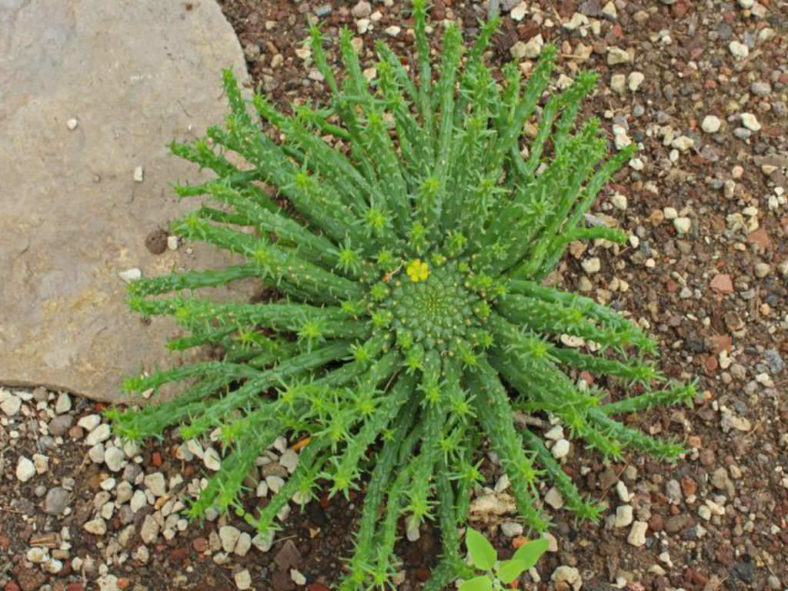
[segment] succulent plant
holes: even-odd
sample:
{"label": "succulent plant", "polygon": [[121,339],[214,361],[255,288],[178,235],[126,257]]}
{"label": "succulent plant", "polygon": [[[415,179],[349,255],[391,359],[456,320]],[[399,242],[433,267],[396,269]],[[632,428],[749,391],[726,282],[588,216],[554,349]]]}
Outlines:
{"label": "succulent plant", "polygon": [[[210,508],[233,510],[264,533],[276,527],[276,516],[291,499],[303,503],[325,488],[333,495],[357,489],[365,495],[354,546],[341,589],[384,587],[399,567],[394,551],[400,517],[411,530],[432,519],[440,529],[442,553],[429,588],[436,589],[469,569],[460,557],[460,539],[485,444],[494,452],[508,477],[519,515],[530,531],[543,531],[550,523],[540,499],[540,486],[551,481],[578,518],[597,519],[601,508],[580,494],[537,430],[515,422],[515,410],[559,420],[575,440],[614,460],[628,447],[672,460],[682,452],[679,444],[650,437],[612,417],[691,399],[694,388],[667,382],[646,357],[656,346],[635,324],[595,301],[543,284],[572,240],[626,241],[627,235],[616,229],[586,224],[587,212],[612,174],[631,158],[631,146],[604,162],[606,143],[594,118],[575,129],[580,102],[592,89],[596,76],[582,72],[562,94],[547,93],[557,51],[546,45],[524,85],[517,64],[506,65],[498,82],[484,57],[498,21],[484,23],[473,46],[465,52],[460,29],[447,25],[436,77],[432,72],[424,0],[413,0],[417,77],[385,44],[378,44],[377,80],[365,78],[349,30],[338,40],[345,76],[337,79],[317,28],[312,27],[311,53],[332,94],[329,103],[319,108],[300,104],[287,115],[258,93],[248,104],[229,70],[223,78],[231,110],[223,126],[210,127],[204,140],[171,146],[174,153],[214,172],[217,178],[199,185],[175,187],[180,196],[209,195],[207,204],[173,224],[172,232],[190,241],[204,241],[241,256],[243,262],[220,269],[185,272],[138,280],[130,286],[130,308],[146,316],[171,315],[188,333],[168,343],[176,351],[209,344],[222,350],[221,360],[193,362],[127,380],[129,391],[143,392],[182,380],[186,391],[175,399],[126,411],[111,410],[117,432],[134,439],[159,436],[172,425],[184,440],[214,433],[225,448],[221,467],[189,511],[195,518]],[[244,481],[262,452],[282,433],[300,441],[299,466],[264,509],[243,498]],[[277,296],[253,303],[218,303],[193,291],[250,278],[258,279]],[[610,394],[598,386],[586,387],[576,378],[580,370],[600,377],[596,383],[639,392],[609,403]],[[585,348],[563,346],[564,335],[575,337]],[[527,123],[536,131],[527,143],[522,134]]]}

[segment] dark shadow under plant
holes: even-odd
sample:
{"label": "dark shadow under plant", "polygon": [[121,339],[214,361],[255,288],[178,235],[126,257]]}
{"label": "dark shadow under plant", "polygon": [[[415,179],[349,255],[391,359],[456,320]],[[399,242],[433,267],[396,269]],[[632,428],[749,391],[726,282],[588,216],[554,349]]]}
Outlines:
{"label": "dark shadow under plant", "polygon": [[[196,518],[209,508],[235,511],[264,532],[274,528],[276,515],[294,497],[304,501],[326,486],[333,495],[363,488],[366,495],[342,589],[383,587],[399,566],[393,551],[402,516],[415,528],[427,518],[439,524],[442,542],[441,558],[427,587],[433,590],[470,571],[460,556],[460,529],[465,523],[483,442],[488,440],[510,480],[519,515],[530,530],[540,533],[550,525],[539,498],[540,483],[551,481],[578,518],[597,520],[601,508],[580,495],[537,431],[515,425],[512,412],[546,413],[560,420],[574,438],[609,459],[620,459],[627,448],[674,460],[682,450],[675,442],[656,440],[612,417],[691,399],[693,387],[667,383],[643,355],[655,353],[655,345],[637,326],[595,301],[540,284],[574,239],[626,240],[620,230],[585,226],[585,215],[610,176],[632,156],[629,147],[605,162],[606,146],[595,118],[576,128],[579,105],[595,84],[595,75],[580,73],[571,87],[542,104],[557,52],[547,45],[524,86],[517,65],[506,65],[499,85],[484,62],[484,52],[498,21],[484,24],[474,45],[466,53],[457,27],[447,26],[435,83],[429,56],[424,0],[414,0],[417,80],[385,44],[378,44],[377,82],[373,85],[364,77],[347,29],[339,40],[345,74],[340,80],[326,60],[319,31],[312,29],[312,54],[332,93],[324,108],[298,107],[288,117],[257,94],[251,112],[230,72],[223,77],[231,109],[223,126],[210,127],[204,140],[172,146],[174,153],[214,172],[217,178],[201,185],[176,187],[181,196],[208,194],[211,202],[171,226],[177,236],[212,244],[242,256],[245,262],[222,269],[187,272],[139,280],[130,286],[130,307],[143,315],[171,315],[189,334],[168,343],[175,351],[210,344],[225,351],[222,360],[198,362],[128,380],[128,390],[140,392],[183,380],[189,388],[177,399],[125,412],[111,411],[117,433],[132,439],[155,437],[174,424],[184,439],[203,436],[217,428],[226,454],[218,471],[189,512]],[[239,496],[258,455],[282,433],[309,440],[291,477],[263,510],[246,513]],[[192,291],[254,277],[283,295],[271,303],[217,303]],[[583,370],[642,393],[610,403],[601,388],[579,388],[568,372]],[[599,345],[598,355],[560,346],[560,335],[573,335]],[[524,124],[535,122],[537,133],[527,146],[521,144]],[[286,198],[292,209],[279,207],[278,196]],[[262,133],[257,117],[275,132]]]}

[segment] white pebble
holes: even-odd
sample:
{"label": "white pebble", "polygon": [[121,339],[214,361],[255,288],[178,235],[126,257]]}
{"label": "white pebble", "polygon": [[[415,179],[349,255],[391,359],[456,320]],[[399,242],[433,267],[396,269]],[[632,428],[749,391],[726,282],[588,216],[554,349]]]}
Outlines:
{"label": "white pebble", "polygon": [[247,532],[242,532],[238,538],[233,551],[236,555],[245,557],[251,547],[252,541],[251,537]]}
{"label": "white pebble", "polygon": [[31,460],[24,456],[20,456],[17,463],[16,474],[17,479],[22,482],[26,482],[33,478],[36,474],[35,466]]}
{"label": "white pebble", "polygon": [[635,72],[631,72],[628,78],[628,87],[631,92],[636,92],[640,86],[643,82],[645,78],[644,74],[638,71],[633,71]]}
{"label": "white pebble", "polygon": [[525,16],[527,12],[528,8],[527,4],[525,2],[521,2],[510,11],[510,16],[513,20],[517,22],[522,21]]}
{"label": "white pebble", "polygon": [[247,590],[251,588],[252,581],[251,576],[248,570],[244,568],[244,570],[237,572],[233,577],[234,581],[238,590]]}
{"label": "white pebble", "polygon": [[306,585],[307,581],[306,577],[298,570],[293,568],[294,569],[290,569],[290,573],[292,581],[297,585],[301,586]]}
{"label": "white pebble", "polygon": [[268,487],[273,494],[277,494],[284,485],[285,481],[281,477],[274,475],[268,475],[265,480]]}
{"label": "white pebble", "polygon": [[632,525],[630,532],[627,538],[627,542],[631,545],[637,547],[645,545],[646,539],[646,533],[648,526],[647,522],[639,521],[635,521]]}
{"label": "white pebble", "polygon": [[124,451],[119,448],[113,446],[105,449],[104,454],[104,461],[111,472],[119,472],[124,466],[126,464]]}
{"label": "white pebble", "polygon": [[691,222],[690,218],[686,217],[678,217],[673,220],[674,226],[679,234],[685,234],[690,231],[691,227]]}
{"label": "white pebble", "polygon": [[105,441],[111,436],[111,429],[109,425],[105,423],[99,425],[86,436],[84,444],[92,446]]}
{"label": "white pebble", "polygon": [[502,523],[500,527],[502,532],[505,536],[510,538],[518,536],[523,534],[524,528],[522,524],[515,522],[507,521]]}
{"label": "white pebble", "polygon": [[624,482],[620,480],[616,484],[615,488],[618,496],[620,500],[624,503],[628,503],[630,500],[630,494]]}
{"label": "white pebble", "polygon": [[594,274],[600,271],[601,267],[601,260],[597,257],[592,257],[585,260],[580,265],[587,274]]}
{"label": "white pebble", "polygon": [[78,422],[77,425],[89,432],[94,430],[101,422],[101,417],[96,414],[92,414],[81,418]]}
{"label": "white pebble", "polygon": [[757,119],[755,115],[751,113],[742,113],[741,118],[742,124],[748,129],[752,131],[756,132],[761,130],[761,126]]}
{"label": "white pebble", "polygon": [[124,282],[129,283],[138,280],[142,277],[142,271],[138,268],[131,268],[118,272],[118,275]]}
{"label": "white pebble", "polygon": [[219,528],[219,537],[221,541],[222,547],[225,552],[229,553],[233,551],[241,533],[239,529],[233,526],[226,525]]}
{"label": "white pebble", "polygon": [[11,417],[15,415],[19,412],[22,403],[21,399],[13,394],[2,391],[0,391],[4,397],[0,403],[0,408],[6,416]]}
{"label": "white pebble", "polygon": [[79,123],[77,119],[75,118],[70,118],[66,121],[66,125],[68,129],[73,131],[77,128]]}
{"label": "white pebble", "polygon": [[40,564],[48,559],[48,551],[44,548],[37,547],[33,547],[28,550],[26,556],[27,560],[32,563],[36,564]]}
{"label": "white pebble", "polygon": [[729,51],[735,58],[739,59],[743,59],[749,56],[749,48],[744,44],[735,40],[730,42],[729,47]]}
{"label": "white pebble", "polygon": [[83,527],[89,533],[99,536],[104,535],[107,531],[107,527],[106,523],[103,518],[99,517],[85,523]]}
{"label": "white pebble", "polygon": [[633,520],[633,509],[631,505],[622,505],[617,507],[616,514],[614,519],[613,524],[615,528],[621,528],[629,526]]}
{"label": "white pebble", "polygon": [[623,211],[627,209],[628,205],[627,197],[620,193],[617,192],[612,195],[610,200],[612,205],[617,209]]}
{"label": "white pebble", "polygon": [[565,439],[559,439],[553,446],[551,450],[552,454],[556,459],[560,459],[568,455],[570,447],[570,442]]}
{"label": "white pebble", "polygon": [[298,464],[299,458],[297,453],[291,449],[287,449],[281,456],[279,460],[280,465],[281,465],[287,469],[289,473],[293,473]]}
{"label": "white pebble", "polygon": [[701,123],[701,127],[704,132],[712,134],[718,132],[721,126],[721,120],[717,116],[711,115],[706,115]]}
{"label": "white pebble", "polygon": [[72,405],[70,397],[67,393],[61,392],[58,396],[55,405],[55,412],[58,414],[62,414],[66,413],[71,410]]}
{"label": "white pebble", "polygon": [[167,246],[169,250],[177,250],[179,245],[179,240],[177,236],[173,235],[168,235],[167,240]]}
{"label": "white pebble", "polygon": [[555,509],[561,509],[564,505],[564,500],[561,494],[556,487],[551,487],[546,494],[544,499],[546,503]]}
{"label": "white pebble", "polygon": [[620,73],[616,73],[611,76],[610,87],[613,91],[619,94],[624,94],[626,90],[626,76]]}
{"label": "white pebble", "polygon": [[164,475],[160,472],[154,472],[156,473],[149,474],[144,477],[143,483],[156,497],[160,497],[166,495],[166,480]]}
{"label": "white pebble", "polygon": [[272,531],[264,533],[258,533],[252,540],[252,544],[260,551],[264,553],[269,551],[271,549],[274,539],[275,533]]}
{"label": "white pebble", "polygon": [[34,466],[37,474],[41,475],[47,472],[49,467],[49,459],[47,456],[40,454],[34,454],[32,459],[33,459]]}
{"label": "white pebble", "polygon": [[133,176],[133,180],[138,183],[142,183],[144,179],[144,171],[142,166],[136,166],[134,170]]}
{"label": "white pebble", "polygon": [[218,471],[221,467],[221,460],[217,451],[214,448],[210,447],[205,450],[203,458],[203,462],[206,467],[210,470],[214,471]]}
{"label": "white pebble", "polygon": [[135,513],[148,504],[147,498],[143,491],[138,489],[134,491],[130,501],[130,507],[133,513]]}

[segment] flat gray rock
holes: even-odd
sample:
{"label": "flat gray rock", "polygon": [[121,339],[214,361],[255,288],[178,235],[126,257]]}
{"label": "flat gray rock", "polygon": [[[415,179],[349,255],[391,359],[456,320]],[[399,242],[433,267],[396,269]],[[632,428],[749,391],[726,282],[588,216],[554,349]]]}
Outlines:
{"label": "flat gray rock", "polygon": [[[221,68],[230,66],[241,78],[246,76],[243,54],[234,33],[213,0],[193,0],[188,3],[157,0],[0,0],[0,382],[9,385],[44,385],[106,400],[121,400],[119,385],[124,377],[177,361],[165,349],[174,327],[168,319],[155,319],[147,325],[125,308],[125,284],[118,273],[138,267],[146,277],[173,270],[222,266],[228,262],[222,255],[200,244],[154,255],[145,246],[146,237],[197,204],[188,201],[179,203],[168,185],[175,180],[199,180],[197,167],[170,155],[165,143],[202,135],[206,126],[220,121],[226,109],[221,90]],[[248,294],[249,284],[239,288]]]}

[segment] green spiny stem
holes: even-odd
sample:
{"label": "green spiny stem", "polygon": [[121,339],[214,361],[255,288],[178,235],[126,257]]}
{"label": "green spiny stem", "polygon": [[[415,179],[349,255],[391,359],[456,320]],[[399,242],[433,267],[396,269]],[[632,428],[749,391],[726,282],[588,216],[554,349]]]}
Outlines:
{"label": "green spiny stem", "polygon": [[554,458],[541,439],[527,428],[519,431],[526,445],[532,450],[536,452],[536,461],[540,464],[562,495],[568,508],[581,518],[588,519],[594,522],[598,521],[603,506],[593,503],[581,496],[577,488],[570,478]]}
{"label": "green spiny stem", "polygon": [[577,308],[562,307],[547,303],[539,299],[516,295],[505,295],[498,298],[497,307],[501,314],[512,322],[520,323],[532,331],[555,334],[567,334],[591,340],[604,347],[611,346],[620,350],[629,345],[640,346],[644,341],[639,331],[633,325],[616,327],[595,324],[587,318],[583,311]]}
{"label": "green spiny stem", "polygon": [[[144,278],[133,282],[129,285],[128,292],[129,296],[147,296],[183,290],[218,286],[255,276],[257,272],[256,266],[248,263],[243,265],[230,266],[217,270],[191,271],[149,278]],[[143,304],[135,304],[140,308]]]}
{"label": "green spiny stem", "polygon": [[283,361],[272,369],[266,371],[220,399],[216,400],[211,406],[197,409],[190,417],[191,423],[182,429],[182,436],[186,438],[195,437],[222,423],[223,419],[233,410],[243,406],[270,388],[282,383],[286,378],[296,376],[342,358],[348,354],[350,347],[350,341],[337,341],[328,344],[324,347]]}
{"label": "green spiny stem", "polygon": [[288,478],[280,490],[270,500],[267,506],[262,509],[257,517],[247,512],[242,515],[247,522],[257,528],[258,532],[265,533],[272,529],[277,515],[293,496],[297,492],[303,488],[305,482],[313,483],[316,479],[321,467],[325,461],[325,457],[321,455],[329,445],[330,442],[313,438],[300,454],[298,465],[295,470]]}
{"label": "green spiny stem", "polygon": [[682,403],[688,403],[692,401],[697,394],[695,383],[691,384],[674,384],[670,387],[664,390],[649,392],[636,396],[628,398],[602,406],[598,409],[607,415],[626,414],[642,412],[658,406],[664,406]]}
{"label": "green spiny stem", "polygon": [[538,298],[549,303],[560,304],[565,307],[579,310],[584,316],[602,323],[606,327],[623,332],[633,332],[633,344],[645,352],[652,353],[656,348],[655,342],[647,337],[639,328],[630,321],[614,311],[597,303],[593,300],[587,297],[542,286],[536,282],[513,279],[508,282],[509,289],[516,294]]}
{"label": "green spiny stem", "polygon": [[607,414],[598,409],[591,409],[588,414],[589,418],[601,429],[607,432],[609,438],[620,441],[624,446],[647,452],[660,459],[675,460],[686,451],[681,445],[672,441],[663,441],[650,437],[635,429],[630,428],[609,418]]}
{"label": "green spiny stem", "polygon": [[512,484],[512,489],[518,510],[528,526],[537,531],[544,531],[548,524],[539,513],[532,490],[538,473],[533,466],[532,461],[524,451],[521,439],[516,431],[511,414],[511,408],[507,394],[498,377],[498,372],[494,371],[486,361],[480,361],[478,367],[473,369],[471,386],[476,395],[477,415],[482,426],[487,433],[493,448],[499,456],[502,465]]}
{"label": "green spiny stem", "polygon": [[369,566],[372,562],[373,541],[375,536],[375,527],[378,521],[379,510],[394,470],[399,462],[399,457],[409,455],[419,439],[423,428],[414,424],[417,406],[415,400],[411,400],[401,410],[389,435],[384,438],[383,446],[367,486],[356,542],[354,555],[349,562],[350,571],[343,580],[340,589],[349,591],[358,588],[367,577]]}

